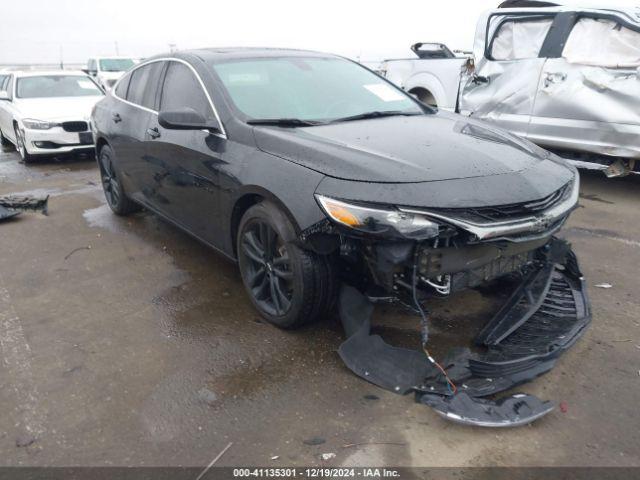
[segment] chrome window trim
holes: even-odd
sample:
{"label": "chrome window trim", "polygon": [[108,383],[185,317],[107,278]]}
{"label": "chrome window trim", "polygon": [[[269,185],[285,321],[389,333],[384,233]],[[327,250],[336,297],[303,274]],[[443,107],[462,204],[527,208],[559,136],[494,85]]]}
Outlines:
{"label": "chrome window trim", "polygon": [[418,214],[444,221],[469,232],[476,236],[480,240],[490,240],[501,239],[528,232],[543,232],[550,229],[554,225],[569,214],[577,205],[579,193],[579,178],[576,173],[570,194],[565,199],[539,214],[517,219],[498,222],[477,223],[457,218],[427,209],[399,208],[399,210],[407,213]]}
{"label": "chrome window trim", "polygon": [[195,76],[213,111],[215,117],[220,127],[221,132],[215,135],[225,138],[228,138],[223,124],[220,118],[217,110],[212,99],[203,82],[200,76],[191,64],[181,59],[169,57],[164,57],[150,60],[137,65],[123,75],[114,85],[110,91],[110,93],[113,97],[122,102],[131,106],[139,108],[149,113],[158,115],[158,111],[133,103],[116,95],[116,89],[125,76],[130,75],[137,69],[150,64],[158,62],[167,62],[174,61],[186,65]]}

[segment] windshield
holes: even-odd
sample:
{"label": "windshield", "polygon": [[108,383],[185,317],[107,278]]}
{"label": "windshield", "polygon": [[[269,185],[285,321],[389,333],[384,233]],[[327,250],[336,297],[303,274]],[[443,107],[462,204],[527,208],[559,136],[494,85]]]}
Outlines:
{"label": "windshield", "polygon": [[106,72],[119,72],[127,70],[134,65],[134,60],[127,58],[125,59],[103,59],[99,60],[100,70]]}
{"label": "windshield", "polygon": [[423,113],[419,106],[407,95],[392,86],[358,64],[340,58],[285,57],[275,58],[236,60],[213,64],[213,68],[226,88],[237,109],[252,119],[297,119],[307,121],[329,121],[366,114],[372,112],[391,112],[411,114]]}
{"label": "windshield", "polygon": [[20,98],[72,97],[93,96],[102,95],[102,92],[91,79],[84,76],[49,75],[45,76],[31,76],[17,79],[16,96]]}

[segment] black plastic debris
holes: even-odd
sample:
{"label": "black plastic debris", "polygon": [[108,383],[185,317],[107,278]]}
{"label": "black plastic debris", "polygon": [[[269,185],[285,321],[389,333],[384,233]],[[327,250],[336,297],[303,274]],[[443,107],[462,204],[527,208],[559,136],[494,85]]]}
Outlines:
{"label": "black plastic debris", "polygon": [[465,424],[483,426],[517,426],[530,423],[553,410],[553,404],[525,394],[511,395],[503,399],[489,400],[481,398],[499,393],[534,379],[553,368],[559,356],[570,347],[583,334],[591,319],[585,284],[574,254],[566,242],[554,238],[549,245],[545,260],[523,277],[522,283],[493,318],[489,321],[475,341],[484,351],[475,354],[466,348],[454,348],[439,365],[431,361],[423,351],[396,347],[388,344],[379,335],[371,335],[370,320],[374,307],[370,300],[352,286],[343,285],[340,293],[339,312],[348,338],[339,348],[338,352],[347,367],[359,376],[385,389],[401,394],[415,392],[417,401],[433,408],[446,419]]}
{"label": "black plastic debris", "polygon": [[0,207],[4,207],[13,210],[20,210],[41,211],[44,215],[48,215],[48,201],[49,197],[48,195],[40,197],[28,196],[20,196],[10,195],[6,196],[0,197]]}
{"label": "black plastic debris", "polygon": [[18,215],[19,215],[20,212],[12,210],[10,210],[0,205],[0,222],[3,221],[7,220]]}
{"label": "black plastic debris", "polygon": [[534,396],[526,394],[516,394],[495,402],[478,398],[474,398],[463,391],[450,397],[425,394],[420,397],[420,402],[431,407],[445,419],[461,424],[486,427],[514,427],[528,424],[545,415],[555,408],[551,401],[543,401]]}

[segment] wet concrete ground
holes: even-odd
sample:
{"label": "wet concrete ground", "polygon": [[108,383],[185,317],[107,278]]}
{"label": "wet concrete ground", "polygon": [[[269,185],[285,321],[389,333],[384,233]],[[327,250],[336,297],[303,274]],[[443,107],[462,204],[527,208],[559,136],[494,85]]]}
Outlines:
{"label": "wet concrete ground", "polygon": [[[144,212],[123,220],[112,215],[105,204],[93,161],[48,162],[24,167],[14,152],[0,153],[0,193],[51,193],[49,217],[30,212],[0,226],[0,451],[1,465],[206,465],[230,442],[234,443],[217,465],[414,465],[425,466],[546,465],[638,466],[640,459],[637,401],[640,390],[640,303],[638,296],[640,178],[609,180],[599,175],[583,175],[581,208],[576,211],[563,233],[574,245],[588,279],[595,317],[591,329],[551,372],[520,389],[564,404],[532,426],[511,430],[476,429],[448,423],[411,398],[388,393],[357,378],[342,365],[335,351],[344,337],[335,318],[298,331],[281,331],[261,321],[247,300],[234,265],[175,228]],[[475,332],[495,309],[493,301],[474,291],[435,304],[432,341],[437,354],[458,342],[460,332]],[[401,344],[416,340],[414,317],[391,309],[376,312],[379,330]],[[337,456],[324,464],[318,456],[332,451]],[[593,288],[599,283],[611,283],[611,289]]]}

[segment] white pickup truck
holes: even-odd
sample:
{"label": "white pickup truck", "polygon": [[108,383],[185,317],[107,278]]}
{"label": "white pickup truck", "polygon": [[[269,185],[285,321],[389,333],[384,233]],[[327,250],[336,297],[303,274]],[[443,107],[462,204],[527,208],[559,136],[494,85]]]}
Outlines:
{"label": "white pickup truck", "polygon": [[427,104],[480,118],[498,125],[577,162],[579,166],[606,165],[608,174],[619,175],[640,170],[640,8],[578,8],[528,0],[511,0],[482,15],[477,24],[473,53],[468,56],[457,57],[441,44],[417,44],[412,48],[419,58],[383,61],[379,69],[384,76]]}

